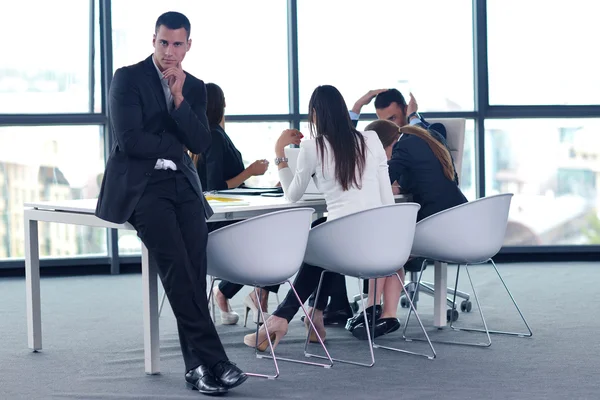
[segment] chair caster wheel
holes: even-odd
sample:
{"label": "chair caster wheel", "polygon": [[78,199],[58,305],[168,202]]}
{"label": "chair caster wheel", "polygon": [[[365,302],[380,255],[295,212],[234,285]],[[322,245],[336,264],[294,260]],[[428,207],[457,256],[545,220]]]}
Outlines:
{"label": "chair caster wheel", "polygon": [[462,312],[470,312],[472,309],[472,304],[471,302],[467,300],[463,300],[460,305],[460,308]]}
{"label": "chair caster wheel", "polygon": [[409,304],[408,300],[404,297],[402,297],[400,301],[400,304],[402,308],[409,308]]}
{"label": "chair caster wheel", "polygon": [[457,321],[459,314],[457,310],[455,309],[448,309],[447,312],[447,322],[453,321],[451,322]]}

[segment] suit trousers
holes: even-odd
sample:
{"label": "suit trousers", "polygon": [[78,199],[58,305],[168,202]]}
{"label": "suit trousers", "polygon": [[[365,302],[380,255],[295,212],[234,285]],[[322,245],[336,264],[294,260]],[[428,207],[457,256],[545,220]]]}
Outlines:
{"label": "suit trousers", "polygon": [[186,177],[181,171],[163,170],[154,171],[130,219],[140,238],[157,264],[159,275],[177,321],[179,337],[186,372],[202,365],[212,368],[217,363],[228,359],[209,313],[206,289],[207,260],[206,255],[208,231],[202,202]]}

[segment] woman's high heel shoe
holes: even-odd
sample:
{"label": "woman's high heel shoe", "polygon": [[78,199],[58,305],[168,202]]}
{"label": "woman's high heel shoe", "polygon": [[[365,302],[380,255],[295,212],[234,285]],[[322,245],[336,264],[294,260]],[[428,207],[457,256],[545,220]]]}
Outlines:
{"label": "woman's high heel shoe", "polygon": [[[244,299],[243,303],[245,307],[244,320],[244,327],[248,326],[247,325],[247,321],[250,309],[252,312],[252,320],[255,324],[259,324],[260,313],[257,306],[254,302],[252,297],[248,294]],[[265,321],[270,315],[266,312],[263,311]],[[263,321],[261,318],[261,324]]]}
{"label": "woman's high heel shoe", "polygon": [[[323,311],[316,310],[313,321],[313,323],[319,335],[324,343],[326,335],[326,330],[324,324]],[[309,342],[314,343],[320,343],[314,329],[311,329],[310,323],[307,317],[306,319],[305,317],[304,322],[307,332],[310,331]],[[307,312],[310,317],[312,314],[312,308],[307,311]]]}
{"label": "woman's high heel shoe", "polygon": [[232,325],[237,324],[239,318],[239,314],[233,311],[232,310],[229,304],[229,301],[227,300],[227,311],[223,311],[218,305],[216,298],[218,292],[219,294],[219,288],[214,286],[213,291],[213,300],[217,306],[220,312],[220,317],[222,325]]}
{"label": "woman's high heel shoe", "polygon": [[288,328],[288,323],[286,319],[275,316],[270,316],[263,325],[258,332],[258,341],[256,333],[246,335],[244,338],[244,343],[249,347],[256,348],[263,353],[269,346],[265,325],[268,327],[270,339],[273,345],[273,349],[277,346],[280,340],[287,334]]}

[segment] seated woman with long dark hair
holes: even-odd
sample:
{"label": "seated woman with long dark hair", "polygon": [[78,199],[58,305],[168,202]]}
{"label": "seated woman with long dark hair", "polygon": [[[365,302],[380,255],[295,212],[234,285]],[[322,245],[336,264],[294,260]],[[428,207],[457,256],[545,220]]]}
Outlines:
{"label": "seated woman with long dark hair", "polygon": [[[204,154],[191,157],[197,165],[198,172],[203,188],[208,191],[234,188],[243,185],[246,180],[253,176],[263,175],[267,170],[269,164],[267,160],[257,160],[245,169],[241,154],[225,131],[225,98],[223,90],[217,85],[213,83],[207,83],[207,118],[210,125],[212,140],[211,145]],[[243,285],[222,281],[213,291],[214,299],[220,311],[221,323],[230,325],[238,323],[239,315],[229,307],[229,300],[240,291]],[[246,319],[249,311],[253,310],[253,322],[258,323],[259,314],[258,309],[259,305],[266,313],[268,301],[268,292],[278,292],[279,286],[273,286],[261,291],[261,298],[258,302],[253,290],[244,300]],[[207,224],[210,232],[231,223],[225,222],[209,223]]]}
{"label": "seated woman with long dark hair", "polygon": [[[421,205],[417,217],[417,221],[444,210],[468,202],[458,186],[453,161],[448,149],[425,129],[414,125],[399,126],[389,120],[377,120],[366,126],[366,130],[375,131],[383,144],[388,159],[389,171],[389,181],[393,184],[396,195],[401,190],[412,195],[413,201]],[[379,305],[383,293],[383,308],[380,316],[376,321],[374,337],[393,332],[401,326],[397,318],[397,309],[402,290],[399,280],[392,278],[383,278],[377,281],[377,294],[373,297],[373,284],[370,288],[368,304],[370,308],[375,304]],[[364,324],[359,323],[351,330],[353,335],[361,339],[367,339]],[[422,259],[412,259],[408,263],[417,261],[419,269]],[[404,268],[398,271],[404,282]]]}
{"label": "seated woman with long dark hair", "polygon": [[[311,179],[315,181],[317,187],[323,194],[327,203],[328,219],[332,220],[354,213],[394,202],[389,180],[387,160],[383,147],[375,132],[360,132],[355,129],[349,117],[344,99],[338,90],[332,86],[319,86],[314,90],[309,103],[309,126],[313,139],[302,142],[297,162],[296,171],[291,171],[285,159],[284,148],[291,144],[299,144],[303,134],[290,128],[282,133],[275,146],[276,160],[279,170],[279,176],[285,196],[290,201],[294,202],[301,199]],[[291,289],[285,299],[266,321],[275,346],[287,332],[288,324],[300,308],[300,304]],[[317,266],[303,264],[296,277],[294,284],[301,301],[305,302],[317,286],[323,269]],[[325,338],[325,328],[323,322],[323,310],[326,306],[318,298],[315,307],[314,324],[321,337]],[[258,349],[263,351],[269,346],[264,326],[258,331]],[[244,336],[244,344],[255,348],[257,341],[256,333]],[[329,284],[323,283],[323,297],[326,299]],[[316,337],[312,336],[310,341],[315,341]]]}

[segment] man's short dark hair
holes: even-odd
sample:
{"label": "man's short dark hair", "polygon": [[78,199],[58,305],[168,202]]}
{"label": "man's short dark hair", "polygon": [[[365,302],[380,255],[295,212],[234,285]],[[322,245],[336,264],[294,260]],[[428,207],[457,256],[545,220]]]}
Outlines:
{"label": "man's short dark hair", "polygon": [[159,16],[156,22],[155,30],[155,34],[157,33],[161,25],[163,25],[167,28],[172,30],[176,30],[182,28],[186,29],[187,35],[188,40],[190,36],[191,26],[189,19],[183,14],[178,12],[170,11]]}
{"label": "man's short dark hair", "polygon": [[401,107],[406,107],[406,102],[404,97],[401,92],[396,89],[390,89],[386,91],[381,93],[376,96],[374,104],[376,109],[383,109],[389,107],[394,101]]}

